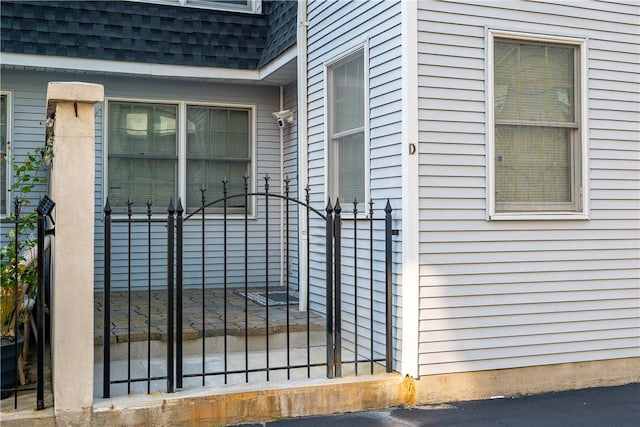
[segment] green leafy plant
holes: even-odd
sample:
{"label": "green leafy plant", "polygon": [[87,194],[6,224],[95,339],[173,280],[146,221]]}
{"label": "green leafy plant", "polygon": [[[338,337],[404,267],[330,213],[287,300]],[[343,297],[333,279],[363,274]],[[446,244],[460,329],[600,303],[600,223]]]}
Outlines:
{"label": "green leafy plant", "polygon": [[[12,341],[20,334],[20,327],[27,319],[30,308],[29,301],[33,299],[37,290],[36,251],[37,240],[34,234],[37,222],[37,214],[36,207],[32,205],[31,193],[35,188],[48,182],[46,170],[50,166],[52,159],[54,117],[47,119],[45,144],[34,154],[28,153],[23,163],[16,163],[13,156],[2,153],[0,161],[6,161],[13,172],[13,180],[10,188],[13,199],[11,211],[7,217],[9,225],[4,244],[0,249],[0,339]],[[10,147],[9,141],[6,147]]]}

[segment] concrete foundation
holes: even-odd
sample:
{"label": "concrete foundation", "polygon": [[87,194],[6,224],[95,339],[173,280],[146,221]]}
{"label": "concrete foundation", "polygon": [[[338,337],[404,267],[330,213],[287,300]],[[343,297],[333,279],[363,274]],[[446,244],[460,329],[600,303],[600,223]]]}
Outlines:
{"label": "concrete foundation", "polygon": [[440,375],[425,376],[417,380],[397,374],[385,374],[328,380],[299,380],[286,382],[240,385],[200,389],[169,394],[165,393],[143,394],[98,400],[89,419],[83,413],[63,414],[49,410],[2,414],[2,427],[23,426],[85,425],[104,426],[135,426],[139,425],[170,426],[181,425],[204,426],[259,422],[283,418],[351,412],[400,406],[408,406],[483,399],[498,395],[509,396],[601,386],[611,386],[640,381],[640,358],[621,359]]}

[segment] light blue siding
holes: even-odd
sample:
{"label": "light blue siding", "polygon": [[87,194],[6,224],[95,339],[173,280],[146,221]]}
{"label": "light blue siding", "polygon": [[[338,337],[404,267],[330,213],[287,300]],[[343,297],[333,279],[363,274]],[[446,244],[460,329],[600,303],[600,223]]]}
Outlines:
{"label": "light blue siding", "polygon": [[[325,65],[357,46],[366,45],[368,61],[368,90],[369,108],[367,112],[368,121],[365,125],[369,133],[369,177],[370,196],[376,210],[375,216],[381,219],[384,215],[383,209],[388,197],[394,209],[394,228],[400,228],[401,208],[401,78],[400,3],[394,1],[340,2],[310,1],[308,5],[308,138],[309,180],[312,204],[323,212],[326,204],[325,171],[327,155],[325,151],[326,128]],[[358,220],[357,265],[355,269],[354,243],[348,239],[353,235],[354,222],[348,215],[353,208],[351,203],[341,201],[344,219],[342,223],[343,245],[342,249],[343,316],[343,335],[353,342],[355,330],[353,326],[356,312],[361,324],[369,324],[364,320],[374,317],[377,339],[383,339],[384,323],[384,281],[384,244],[383,223],[376,222],[374,242],[374,312],[370,311],[369,244],[363,236],[368,234],[369,220]],[[312,221],[310,225],[312,277],[321,284],[316,289],[311,282],[311,298],[317,304],[322,305],[324,296],[324,222]],[[394,323],[394,348],[399,351],[401,344],[399,338],[399,321],[397,317]],[[397,314],[401,305],[397,288],[394,288],[394,309]],[[367,337],[372,333],[367,326],[358,330],[358,336]],[[401,243],[400,238],[394,238],[394,251],[398,251]],[[366,354],[370,350],[361,346],[359,341],[358,350]],[[383,344],[383,340],[375,344],[376,352]],[[393,270],[399,274],[400,268],[397,262]],[[357,280],[357,301],[355,285]]]}
{"label": "light blue siding", "polygon": [[[255,107],[256,148],[253,160],[257,177],[252,177],[253,191],[264,191],[264,176],[270,176],[271,193],[280,193],[280,132],[271,113],[279,110],[279,88],[270,86],[244,86],[219,84],[210,82],[96,75],[73,76],[73,80],[81,80],[104,85],[106,98],[184,102],[251,105]],[[14,95],[14,130],[15,146],[19,157],[44,141],[44,128],[46,88],[49,81],[69,81],[69,74],[16,70],[3,70],[2,90],[11,90]],[[264,199],[260,199],[253,218],[249,220],[249,266],[248,270],[249,286],[264,286],[266,280],[265,273],[266,253],[269,260],[269,281],[272,286],[280,285],[280,201],[271,198],[269,206],[269,247],[265,245],[266,223],[264,209]],[[151,259],[148,258],[147,225],[137,222],[132,225],[133,230],[131,249],[132,264],[130,274],[132,287],[144,287],[148,285],[148,263],[151,263],[151,285],[159,287],[166,286],[166,227],[160,223],[153,223],[151,235]],[[104,104],[97,104],[95,108],[96,133],[95,236],[95,287],[100,290],[103,285],[103,208],[104,198],[103,187],[104,137],[105,131],[103,126]],[[218,219],[206,219],[207,241],[205,251],[205,286],[221,285],[223,279],[222,268],[222,221]],[[202,279],[200,234],[200,219],[194,217],[185,224],[185,286],[200,286]],[[230,219],[228,223],[228,283],[232,286],[244,285],[244,240],[242,220]],[[122,217],[114,216],[113,234],[112,287],[126,287],[130,276],[125,262],[128,256],[127,226]],[[294,176],[296,172],[290,165],[295,157],[295,130],[291,130],[287,140],[288,146],[289,173]],[[35,198],[47,191],[44,187],[35,192]],[[289,108],[295,109],[295,99],[289,99]],[[166,214],[154,214],[154,218],[166,218]],[[291,233],[296,236],[295,222]]]}
{"label": "light blue siding", "polygon": [[[418,17],[420,169],[420,311],[419,370],[421,375],[528,366],[638,356],[640,311],[639,286],[640,212],[639,112],[640,86],[637,65],[640,61],[639,10],[638,5],[595,1],[543,3],[532,1],[492,2],[445,2],[428,1],[420,3]],[[587,39],[587,100],[588,156],[590,204],[589,221],[487,221],[486,150],[486,28]]]}

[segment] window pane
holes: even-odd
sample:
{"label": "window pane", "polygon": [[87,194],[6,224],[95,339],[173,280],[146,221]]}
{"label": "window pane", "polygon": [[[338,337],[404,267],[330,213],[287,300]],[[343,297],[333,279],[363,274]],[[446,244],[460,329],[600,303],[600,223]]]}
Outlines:
{"label": "window pane", "polygon": [[8,99],[7,95],[0,95],[0,214],[7,214],[7,198],[8,194],[7,181],[7,163],[4,156],[7,154],[7,150],[6,143],[9,138],[8,131]]}
{"label": "window pane", "polygon": [[154,209],[160,211],[166,210],[171,198],[175,198],[174,192],[176,176],[176,164],[174,160],[166,160],[111,158],[109,162],[109,196],[111,205],[115,207],[125,207],[129,198],[133,203],[136,211],[146,210],[145,203],[149,200],[153,203]]}
{"label": "window pane", "polygon": [[249,110],[222,109],[199,107],[188,107],[188,121],[189,133],[187,143],[187,156],[192,157],[213,157],[245,159],[249,158],[250,137],[249,130]]}
{"label": "window pane", "polygon": [[[206,189],[205,198],[208,203],[223,197],[223,187],[222,180],[226,177],[228,181],[227,188],[227,195],[230,196],[244,193],[244,177],[247,172],[249,162],[227,162],[211,160],[189,160],[187,163],[187,200],[189,211],[201,206],[201,193],[200,189],[203,185]],[[228,200],[228,207],[244,207],[244,197],[235,197]],[[218,203],[215,207],[222,207],[223,203]]]}
{"label": "window pane", "polygon": [[497,120],[519,120],[569,122],[575,122],[575,98],[574,65],[575,47],[560,45],[555,46],[497,41],[495,45],[495,56],[494,60],[495,72],[495,114]]}
{"label": "window pane", "polygon": [[365,105],[364,54],[362,50],[335,64],[330,70],[329,79],[329,128],[331,144],[329,148],[329,185],[328,194],[334,203],[337,197],[343,206],[356,200],[360,203],[359,209],[363,208],[365,200],[365,174],[364,127]]}
{"label": "window pane", "polygon": [[495,150],[496,156],[495,169],[496,201],[500,203],[519,202],[531,202],[552,203],[571,202],[571,145],[570,140],[571,130],[563,128],[516,126],[497,125],[496,130]]}
{"label": "window pane", "polygon": [[114,208],[125,207],[129,198],[133,201],[136,211],[146,210],[145,201],[152,200],[155,210],[165,210],[171,198],[175,198],[176,191],[177,147],[177,105],[112,102],[109,105],[109,186],[108,193],[111,204]]}
{"label": "window pane", "polygon": [[176,131],[177,106],[138,104],[109,103],[109,130],[110,134],[109,145],[110,154],[153,155],[161,155],[176,156]]}
{"label": "window pane", "polygon": [[356,128],[362,127],[364,123],[364,66],[363,55],[360,54],[336,67],[332,71],[332,90],[333,126],[332,133],[337,133]]}
{"label": "window pane", "polygon": [[[205,196],[208,202],[221,198],[223,194],[221,181],[226,177],[228,181],[228,195],[240,194],[244,192],[244,177],[248,172],[250,165],[250,110],[242,109],[189,106],[187,114],[189,133],[187,140],[187,209],[192,210],[201,205],[201,194],[200,189],[203,184],[207,189]],[[228,207],[244,207],[244,201],[243,197],[228,200]],[[217,206],[222,207],[221,203]]]}
{"label": "window pane", "polygon": [[361,132],[334,140],[335,158],[337,169],[337,188],[338,194],[333,197],[339,197],[342,204],[351,203],[354,199],[363,204],[365,200],[364,187],[364,133]]}

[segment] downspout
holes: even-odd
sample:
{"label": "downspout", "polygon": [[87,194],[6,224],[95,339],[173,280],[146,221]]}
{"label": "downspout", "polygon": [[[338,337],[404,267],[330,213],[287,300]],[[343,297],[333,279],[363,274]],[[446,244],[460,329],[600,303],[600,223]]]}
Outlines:
{"label": "downspout", "polygon": [[[298,91],[297,96],[298,150],[298,199],[304,201],[306,196],[305,192],[308,182],[307,116],[308,112],[307,99],[307,30],[308,26],[307,19],[307,0],[299,0],[298,6],[297,47],[298,51],[297,62],[297,85]],[[307,311],[306,303],[309,290],[306,273],[308,264],[307,242],[308,238],[308,227],[304,206],[299,206],[298,213],[299,226],[298,231],[299,264],[298,268],[299,282],[299,311]]]}
{"label": "downspout", "polygon": [[[284,253],[284,214],[285,216],[284,207],[284,200],[280,198],[280,276],[280,285],[285,286],[284,268],[285,264]],[[280,194],[284,196],[284,128],[279,126],[280,140]],[[280,89],[280,94],[279,111],[284,111],[284,88],[281,84]]]}

